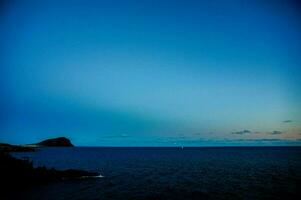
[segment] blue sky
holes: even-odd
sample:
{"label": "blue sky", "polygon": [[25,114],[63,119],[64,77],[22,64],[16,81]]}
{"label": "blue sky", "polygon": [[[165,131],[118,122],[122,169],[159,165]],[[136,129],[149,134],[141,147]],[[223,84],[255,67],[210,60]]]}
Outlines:
{"label": "blue sky", "polygon": [[0,30],[1,34],[0,65],[1,91],[0,142],[30,143],[46,138],[58,136],[68,136],[76,145],[95,146],[99,145],[116,146],[164,146],[185,145],[189,146],[234,145],[281,145],[300,144],[301,134],[301,64],[299,56],[301,46],[300,7],[296,1],[134,1],[127,0],[123,1],[20,1],[16,0],[1,2]]}

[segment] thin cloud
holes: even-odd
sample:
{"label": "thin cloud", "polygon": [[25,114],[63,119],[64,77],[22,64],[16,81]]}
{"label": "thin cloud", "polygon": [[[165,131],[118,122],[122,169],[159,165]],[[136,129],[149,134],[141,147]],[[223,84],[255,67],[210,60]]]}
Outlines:
{"label": "thin cloud", "polygon": [[232,132],[232,134],[236,134],[240,135],[252,133],[250,130],[246,130],[245,128],[245,130],[234,132]]}
{"label": "thin cloud", "polygon": [[284,120],[283,123],[290,123],[294,121],[291,120]]}
{"label": "thin cloud", "polygon": [[271,131],[273,132],[269,132],[269,134],[274,135],[278,135],[284,133],[281,131]]}

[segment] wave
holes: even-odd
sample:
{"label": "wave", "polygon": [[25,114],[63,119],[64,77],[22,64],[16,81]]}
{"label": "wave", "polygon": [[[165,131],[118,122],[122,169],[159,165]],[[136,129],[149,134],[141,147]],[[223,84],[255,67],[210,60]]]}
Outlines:
{"label": "wave", "polygon": [[96,176],[83,176],[79,177],[82,179],[89,178],[104,178],[104,176],[100,174]]}

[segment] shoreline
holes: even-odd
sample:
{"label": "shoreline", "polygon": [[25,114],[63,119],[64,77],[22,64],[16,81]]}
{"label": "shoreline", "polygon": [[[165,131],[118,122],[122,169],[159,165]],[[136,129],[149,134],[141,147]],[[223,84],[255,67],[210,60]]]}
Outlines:
{"label": "shoreline", "polygon": [[36,147],[19,145],[15,145],[0,143],[0,170],[1,184],[4,190],[3,191],[8,194],[17,190],[22,190],[27,189],[31,187],[43,185],[53,182],[57,182],[67,180],[76,180],[90,178],[100,177],[102,175],[97,172],[93,172],[77,169],[58,170],[54,168],[49,168],[45,166],[37,167],[33,167],[33,162],[25,159],[20,159],[15,157],[11,155],[11,153],[34,152],[41,147]]}

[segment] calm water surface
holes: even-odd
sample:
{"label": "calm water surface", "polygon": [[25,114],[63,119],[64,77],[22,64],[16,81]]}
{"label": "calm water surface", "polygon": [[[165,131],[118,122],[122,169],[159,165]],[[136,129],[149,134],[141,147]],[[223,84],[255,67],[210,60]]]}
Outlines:
{"label": "calm water surface", "polygon": [[44,148],[35,152],[15,153],[13,155],[20,158],[26,158],[32,160],[35,166],[44,166],[65,169],[74,168],[100,172],[103,178],[85,179],[73,181],[64,181],[41,186],[16,194],[16,198],[29,199],[129,199],[149,199],[153,200],[160,199],[279,199],[298,198],[301,188],[301,147],[237,147],[183,148],[108,148],[77,147],[73,148]]}

